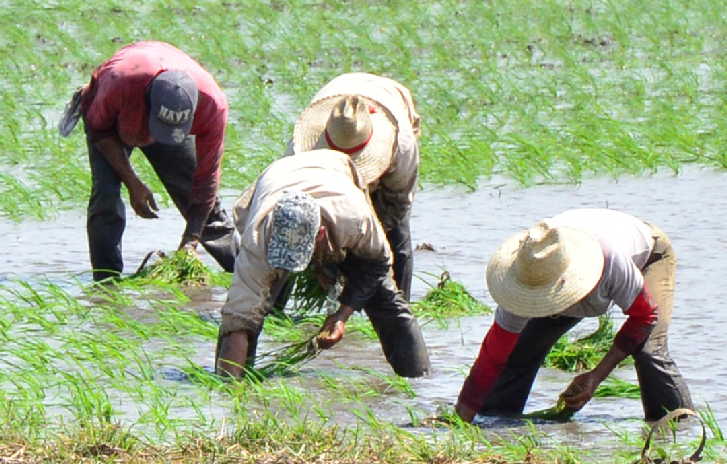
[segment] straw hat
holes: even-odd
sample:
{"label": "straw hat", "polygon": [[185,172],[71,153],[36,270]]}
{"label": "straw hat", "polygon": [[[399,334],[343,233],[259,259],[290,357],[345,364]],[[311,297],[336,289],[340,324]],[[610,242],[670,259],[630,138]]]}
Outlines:
{"label": "straw hat", "polygon": [[315,102],[302,112],[295,125],[293,137],[294,149],[296,153],[325,148],[341,151],[350,155],[357,169],[367,185],[379,179],[390,167],[394,151],[397,132],[397,128],[393,118],[385,108],[377,103],[364,97],[352,95],[338,95]]}
{"label": "straw hat", "polygon": [[512,236],[505,241],[491,258],[487,268],[486,278],[489,291],[494,300],[505,310],[522,317],[544,317],[559,313],[581,300],[593,289],[601,278],[604,261],[603,252],[598,241],[586,232],[566,227],[552,227],[544,220],[533,227]]}

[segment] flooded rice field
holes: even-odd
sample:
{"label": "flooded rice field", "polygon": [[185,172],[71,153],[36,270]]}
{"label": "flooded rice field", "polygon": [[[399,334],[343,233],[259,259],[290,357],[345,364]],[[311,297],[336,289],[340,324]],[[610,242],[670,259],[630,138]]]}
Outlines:
{"label": "flooded rice field", "polygon": [[[605,207],[626,211],[658,225],[671,236],[679,261],[674,317],[670,331],[670,349],[688,383],[697,407],[711,406],[720,425],[727,423],[727,360],[722,345],[727,324],[727,313],[722,306],[727,292],[723,286],[727,263],[721,256],[727,241],[723,232],[727,219],[722,196],[726,173],[689,166],[678,175],[662,174],[642,178],[590,179],[579,185],[545,185],[522,189],[497,179],[484,182],[473,194],[458,188],[425,188],[417,194],[412,224],[414,245],[432,245],[416,251],[413,301],[421,298],[444,270],[487,305],[494,305],[484,286],[484,265],[504,237],[541,219],[572,207]],[[465,375],[490,324],[491,316],[454,319],[445,327],[432,322],[423,326],[434,370],[428,378],[409,381],[414,394],[391,388],[387,381],[391,373],[376,342],[352,335],[302,368],[300,374],[286,379],[291,384],[322,398],[326,396],[325,378],[354,379],[361,370],[381,373],[381,383],[367,386],[384,394],[358,399],[382,421],[405,425],[411,422],[411,413],[423,417],[453,405]],[[13,223],[0,220],[0,236],[4,237],[5,258],[0,263],[0,285],[12,286],[16,280],[38,283],[49,281],[82,298],[79,288],[90,282],[84,216],[83,212],[62,212],[50,221]],[[567,424],[537,424],[545,445],[574,445],[606,450],[622,447],[617,431],[638,434],[643,426],[640,400],[596,397]],[[163,210],[158,220],[140,220],[130,210],[123,246],[127,272],[133,272],[147,252],[153,249],[171,250],[176,246],[184,224],[175,210]],[[541,369],[525,411],[549,408],[574,374],[551,369]],[[158,358],[157,382],[161,388],[175,391],[177,398],[200,393],[176,366],[175,360]],[[226,295],[224,288],[194,290],[184,308],[214,321]],[[204,400],[204,409],[179,406],[170,415],[186,418],[202,415],[221,417],[230,414],[229,397],[214,393]],[[121,421],[136,422],[142,413],[126,395],[107,392]],[[213,365],[214,341],[200,343],[198,338],[195,346],[188,346],[189,359],[208,371]],[[510,420],[487,419],[481,425],[504,437],[528,429],[526,423]],[[355,422],[359,411],[345,403],[329,405],[329,420],[344,424]],[[634,368],[625,366],[614,374],[622,379],[635,382]],[[135,318],[144,321],[146,306],[124,309]],[[224,203],[229,208],[237,192],[225,191]],[[584,334],[596,327],[593,320],[576,329]],[[152,352],[162,343],[151,339],[145,349]],[[202,256],[212,268],[214,262]],[[271,345],[263,341],[262,350]],[[616,313],[617,324],[623,319]]]}

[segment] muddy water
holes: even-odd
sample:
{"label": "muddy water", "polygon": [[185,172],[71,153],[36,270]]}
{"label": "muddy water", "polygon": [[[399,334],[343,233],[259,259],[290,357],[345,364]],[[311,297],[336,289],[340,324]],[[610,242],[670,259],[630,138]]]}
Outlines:
{"label": "muddy water", "polygon": [[[727,422],[727,359],[723,350],[723,333],[727,328],[727,312],[722,307],[726,291],[723,283],[727,265],[720,252],[727,244],[723,231],[727,218],[721,194],[726,177],[723,173],[688,166],[679,176],[660,174],[646,178],[598,179],[585,181],[581,186],[538,186],[522,190],[498,179],[483,183],[476,193],[467,193],[456,188],[424,189],[417,196],[412,224],[414,244],[430,243],[435,251],[416,251],[413,299],[419,299],[444,269],[469,289],[474,296],[492,305],[484,285],[484,263],[502,240],[515,231],[528,226],[539,219],[573,207],[607,207],[627,211],[659,225],[670,235],[679,259],[676,300],[670,340],[671,351],[689,385],[697,407],[709,403],[723,427]],[[6,253],[0,265],[0,281],[11,279],[35,280],[48,279],[75,289],[78,281],[90,282],[83,213],[66,212],[47,222],[0,223]],[[491,316],[463,318],[444,329],[429,323],[424,329],[434,369],[432,377],[411,381],[417,395],[413,400],[399,393],[389,393],[368,405],[384,420],[403,424],[409,421],[408,406],[432,414],[438,406],[451,405],[460,388],[464,373],[476,354],[483,335],[491,322]],[[595,399],[567,425],[547,424],[538,427],[548,435],[545,441],[562,444],[591,443],[618,446],[614,425],[635,433],[642,427],[640,401],[628,399]],[[344,366],[356,365],[391,373],[376,343],[350,337],[306,366],[296,381],[307,388],[317,389],[316,375],[323,372],[341,376],[353,375]],[[173,249],[184,226],[174,210],[164,210],[157,221],[141,220],[130,215],[123,248],[128,271],[133,271],[149,249]],[[572,375],[551,369],[541,370],[525,410],[548,408]],[[223,289],[196,294],[194,307],[206,316],[214,317],[225,297]],[[489,420],[484,424],[502,433],[516,432],[524,426],[511,421]],[[195,360],[205,367],[211,367],[213,345],[199,346]],[[160,365],[164,380],[184,391],[184,382],[172,371]],[[210,414],[225,414],[224,398],[210,405]],[[615,374],[626,380],[636,380],[632,368],[622,368]],[[349,411],[342,410],[334,419],[344,422],[355,420]],[[230,205],[236,192],[227,192],[223,203]],[[587,323],[576,329],[585,333],[596,325]]]}

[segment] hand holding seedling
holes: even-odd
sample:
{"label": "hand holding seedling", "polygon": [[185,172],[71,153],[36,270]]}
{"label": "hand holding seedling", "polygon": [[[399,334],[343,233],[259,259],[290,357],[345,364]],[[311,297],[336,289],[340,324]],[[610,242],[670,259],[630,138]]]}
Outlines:
{"label": "hand holding seedling", "polygon": [[192,255],[196,255],[196,249],[199,243],[199,239],[193,236],[183,235],[178,249],[186,252]]}
{"label": "hand holding seedling", "polygon": [[159,209],[154,199],[153,194],[149,188],[142,182],[132,184],[133,186],[129,189],[130,201],[133,208],[137,215],[143,218],[159,218],[156,213]]}
{"label": "hand holding seedling", "polygon": [[571,383],[560,396],[567,407],[577,411],[581,409],[592,398],[594,393],[601,381],[593,371],[590,371],[579,375],[574,378]]}
{"label": "hand holding seedling", "polygon": [[328,316],[325,321],[317,337],[318,346],[322,349],[329,349],[337,343],[343,338],[345,331],[345,323],[353,312],[353,308],[346,305],[341,305],[340,309],[335,313]]}

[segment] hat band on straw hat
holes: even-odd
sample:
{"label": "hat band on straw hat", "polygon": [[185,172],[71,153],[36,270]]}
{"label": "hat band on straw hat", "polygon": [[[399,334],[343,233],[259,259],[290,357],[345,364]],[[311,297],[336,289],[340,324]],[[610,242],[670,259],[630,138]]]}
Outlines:
{"label": "hat band on straw hat", "polygon": [[336,145],[332,140],[327,129],[324,132],[326,142],[331,149],[345,153],[349,155],[361,150],[368,144],[371,139],[373,135],[373,129],[369,134],[366,140],[359,144],[355,146],[348,148],[343,148]]}

